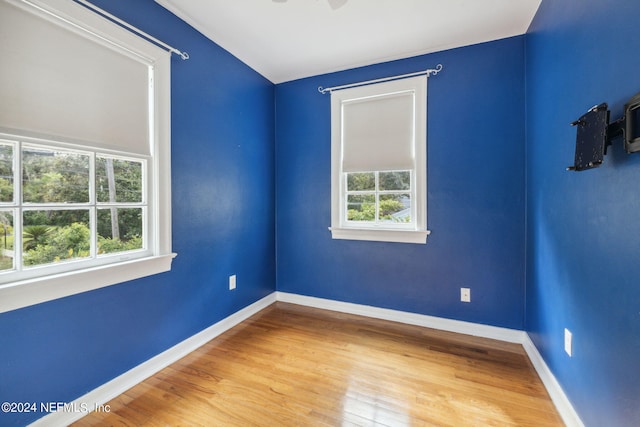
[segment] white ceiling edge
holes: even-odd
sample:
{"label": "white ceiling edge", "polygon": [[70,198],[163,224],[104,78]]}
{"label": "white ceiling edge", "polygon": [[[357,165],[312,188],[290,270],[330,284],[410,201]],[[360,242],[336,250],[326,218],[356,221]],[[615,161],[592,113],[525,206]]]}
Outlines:
{"label": "white ceiling edge", "polygon": [[[373,65],[430,54],[463,47],[504,39],[525,34],[523,32],[504,36],[499,38],[488,38],[480,40],[475,40],[467,42],[445,44],[433,48],[409,52],[405,52],[394,55],[376,58],[364,61],[342,64],[336,66],[324,68],[319,68],[318,71],[311,74],[290,72],[292,73],[278,73],[271,78],[251,67],[273,83],[278,84],[305,78],[327,74]],[[425,64],[425,68],[435,68],[437,64]]]}
{"label": "white ceiling edge", "polygon": [[[316,61],[311,60],[303,61],[287,66],[286,56],[279,61],[266,56],[270,52],[247,49],[249,35],[243,38],[240,44],[238,34],[242,29],[231,31],[222,29],[208,22],[204,14],[195,16],[184,10],[182,2],[178,0],[154,0],[159,4],[207,37],[274,84],[381,63],[423,55],[522,35],[526,33],[540,5],[542,0],[519,0],[506,5],[515,8],[513,14],[505,21],[504,16],[497,26],[495,22],[476,20],[472,22],[472,26],[479,22],[480,28],[474,33],[451,37],[434,44],[425,44],[424,48],[404,50],[400,49],[389,54],[378,56],[374,54],[364,58],[358,58],[343,52],[342,58]],[[454,18],[451,22],[445,21],[454,30],[463,27],[463,22],[456,22]],[[300,54],[304,55],[305,50],[290,51],[289,55]],[[273,34],[263,35],[257,41],[270,38]],[[273,39],[277,42],[279,36],[275,29]],[[288,3],[280,3],[281,6],[293,3],[300,0],[292,0]],[[483,10],[492,13],[496,9],[486,8]],[[501,0],[488,0],[484,3],[497,2]],[[271,4],[271,0],[261,0]],[[436,64],[425,64],[429,66]],[[275,57],[274,52],[270,53]]]}

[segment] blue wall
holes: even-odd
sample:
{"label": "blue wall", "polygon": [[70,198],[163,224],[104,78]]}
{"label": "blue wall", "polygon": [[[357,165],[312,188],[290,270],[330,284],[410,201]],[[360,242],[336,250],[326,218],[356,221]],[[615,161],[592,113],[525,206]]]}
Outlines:
{"label": "blue wall", "polygon": [[[277,287],[281,291],[519,329],[523,328],[524,300],[524,36],[280,84],[276,88]],[[327,228],[330,224],[330,96],[317,93],[318,86],[326,87],[434,68],[440,62],[445,70],[428,81],[428,227],[432,232],[426,245],[333,240]],[[460,287],[471,287],[472,303],[460,303]]]}
{"label": "blue wall", "polygon": [[[174,249],[178,254],[172,272],[0,314],[0,401],[70,401],[277,289],[300,294],[519,329],[526,329],[587,426],[639,424],[640,296],[640,221],[635,220],[640,204],[636,184],[640,179],[640,156],[627,156],[617,142],[599,169],[578,173],[564,171],[573,159],[575,129],[567,125],[595,103],[609,102],[613,120],[621,116],[624,102],[639,90],[640,44],[631,17],[640,16],[640,3],[621,0],[544,0],[528,35],[275,85],[150,0],[93,0],[97,4],[155,36],[191,53],[190,61],[172,60],[173,210]],[[317,93],[317,86],[330,86],[426,69],[442,62],[445,71],[430,80],[428,100],[428,212],[431,234],[426,245],[331,240],[330,232],[330,97]],[[42,414],[0,415],[0,425],[23,425]],[[574,358],[563,353],[563,328],[574,332]],[[472,304],[459,303],[459,287],[472,287]],[[227,291],[227,276],[238,274],[238,290]]]}
{"label": "blue wall", "polygon": [[[95,3],[162,40],[188,52],[192,59],[183,61],[174,56],[172,63],[172,89],[173,249],[178,253],[171,272],[6,313],[0,315],[0,401],[36,402],[71,401],[275,290],[274,85],[150,0],[100,0]],[[9,415],[0,413],[0,425],[24,425],[43,414]],[[230,274],[237,274],[238,288],[232,292],[228,291],[227,279]]]}
{"label": "blue wall", "polygon": [[[527,81],[527,259],[526,326],[533,340],[587,426],[625,426],[640,425],[640,243],[640,155],[625,155],[620,140],[614,143],[600,168],[577,173],[565,171],[565,167],[573,163],[576,130],[568,125],[593,105],[603,102],[609,102],[612,121],[621,117],[625,100],[640,91],[640,39],[637,28],[637,18],[640,14],[640,2],[627,0],[544,0],[526,39]],[[563,331],[565,327],[573,332],[573,357],[569,358],[563,351]]]}

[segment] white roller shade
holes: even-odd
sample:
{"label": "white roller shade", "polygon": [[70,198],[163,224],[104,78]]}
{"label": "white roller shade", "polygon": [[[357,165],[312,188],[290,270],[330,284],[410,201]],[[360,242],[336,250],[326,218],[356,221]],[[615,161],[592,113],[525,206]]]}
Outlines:
{"label": "white roller shade", "polygon": [[143,60],[105,42],[70,24],[41,12],[4,0],[0,0],[0,56],[2,63],[0,67],[0,127],[83,141],[108,148],[140,154],[150,155],[149,121],[150,107],[150,65]]}
{"label": "white roller shade", "polygon": [[343,103],[342,116],[343,159],[342,168],[344,172],[398,170],[406,170],[414,168],[414,109],[415,95],[412,91],[350,101]]}

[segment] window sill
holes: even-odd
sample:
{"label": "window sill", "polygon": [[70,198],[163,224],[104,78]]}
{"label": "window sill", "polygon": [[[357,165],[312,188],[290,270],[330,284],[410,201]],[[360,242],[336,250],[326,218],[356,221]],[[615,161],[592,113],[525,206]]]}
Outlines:
{"label": "window sill", "polygon": [[164,272],[170,271],[173,258],[178,254],[172,253],[165,255],[155,256],[133,260],[125,262],[80,270],[16,282],[0,286],[0,313],[9,311],[64,297],[132,280]]}
{"label": "window sill", "polygon": [[361,229],[343,228],[329,227],[333,239],[358,240],[370,241],[389,242],[425,244],[430,231],[426,230],[419,231],[413,230],[400,230],[378,229]]}

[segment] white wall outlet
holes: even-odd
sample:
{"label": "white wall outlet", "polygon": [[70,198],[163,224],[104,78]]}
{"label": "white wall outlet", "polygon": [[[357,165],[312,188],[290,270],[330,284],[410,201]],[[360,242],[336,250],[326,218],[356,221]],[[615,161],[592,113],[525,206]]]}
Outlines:
{"label": "white wall outlet", "polygon": [[570,356],[568,357],[572,357],[572,332],[565,328],[564,331],[564,346],[565,352]]}
{"label": "white wall outlet", "polygon": [[229,276],[229,290],[234,290],[236,287],[236,275],[233,275]]}
{"label": "white wall outlet", "polygon": [[469,302],[471,301],[471,297],[470,288],[460,288],[460,298],[461,302]]}

